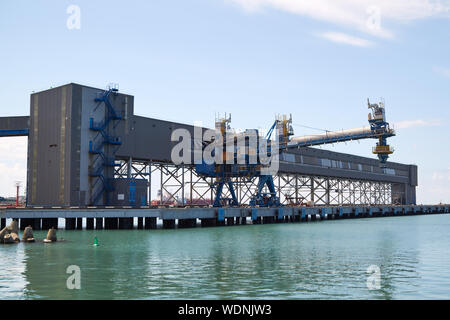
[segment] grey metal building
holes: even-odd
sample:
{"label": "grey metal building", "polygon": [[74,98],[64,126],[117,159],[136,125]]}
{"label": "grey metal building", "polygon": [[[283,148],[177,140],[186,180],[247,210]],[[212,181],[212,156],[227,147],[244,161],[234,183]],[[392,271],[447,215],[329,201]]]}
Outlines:
{"label": "grey metal building", "polygon": [[[115,90],[104,90],[72,83],[63,86],[31,94],[30,117],[0,117],[0,136],[28,136],[27,206],[57,206],[126,205],[145,206],[152,200],[158,204],[206,204],[214,197],[213,181],[198,176],[192,166],[172,164],[170,155],[175,142],[171,142],[172,131],[182,127],[193,133],[193,126],[134,115],[133,96],[120,93]],[[312,148],[303,147],[281,154],[280,170],[275,180],[280,198],[284,204],[296,204],[309,201],[319,205],[384,204],[416,204],[417,166],[388,162],[386,168],[379,168],[379,160]],[[239,199],[243,203],[249,200],[255,187],[255,181],[237,181]],[[158,191],[157,196],[152,188],[156,183]]]}

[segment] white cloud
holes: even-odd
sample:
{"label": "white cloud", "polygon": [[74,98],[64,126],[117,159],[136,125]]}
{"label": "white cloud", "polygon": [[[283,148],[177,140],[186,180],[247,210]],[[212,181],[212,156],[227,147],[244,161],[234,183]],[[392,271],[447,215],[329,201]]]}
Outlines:
{"label": "white cloud", "polygon": [[[393,35],[391,31],[384,27],[385,22],[405,22],[437,16],[444,15],[448,16],[450,9],[450,0],[379,0],[375,1],[371,0],[224,0],[238,5],[248,11],[253,12],[257,12],[266,9],[276,9],[347,27],[378,37],[391,38]],[[373,20],[381,22],[373,24]]]}
{"label": "white cloud", "polygon": [[26,182],[27,143],[27,138],[21,137],[1,138],[0,139],[0,196],[7,196],[5,197],[15,196],[15,181],[21,181],[21,195],[23,195]]}
{"label": "white cloud", "polygon": [[450,167],[446,171],[444,168],[435,170],[429,175],[422,178],[420,183],[417,189],[417,197],[418,203],[436,204],[440,202],[445,203],[450,203],[450,188],[449,184],[450,178]]}
{"label": "white cloud", "polygon": [[435,66],[436,67],[433,67],[434,72],[435,72],[441,75],[442,76],[450,78],[450,68],[447,68]]}
{"label": "white cloud", "polygon": [[433,126],[438,126],[442,125],[442,122],[438,119],[434,119],[432,120],[407,120],[401,121],[394,123],[393,127],[396,129],[405,129],[414,127]]}
{"label": "white cloud", "polygon": [[354,46],[365,47],[367,47],[373,45],[373,42],[370,41],[365,39],[352,36],[349,35],[344,33],[336,32],[328,32],[320,34],[319,35],[319,36],[336,43],[346,44]]}

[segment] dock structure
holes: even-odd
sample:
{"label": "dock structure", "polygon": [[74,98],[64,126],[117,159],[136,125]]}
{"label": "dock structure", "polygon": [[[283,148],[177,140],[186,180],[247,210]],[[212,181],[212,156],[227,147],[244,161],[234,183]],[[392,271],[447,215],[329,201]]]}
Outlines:
{"label": "dock structure", "polygon": [[[256,207],[194,208],[190,207],[182,208],[122,208],[118,207],[110,208],[31,208],[24,209],[16,208],[0,209],[0,217],[2,226],[6,224],[6,219],[18,219],[21,230],[30,225],[36,230],[53,228],[64,228],[67,230],[84,229],[122,229],[127,230],[135,228],[134,220],[137,219],[137,229],[158,229],[157,221],[162,221],[162,228],[167,229],[197,227],[199,221],[202,227],[217,226],[227,226],[251,224],[262,224],[296,222],[338,219],[383,217],[394,216],[406,216],[440,214],[450,214],[450,205],[401,205],[399,206],[348,206],[284,207],[274,208]],[[58,219],[65,219],[65,225],[58,225]]]}
{"label": "dock structure", "polygon": [[[134,115],[134,96],[120,93],[117,87],[111,85],[107,90],[71,83],[32,94],[30,98],[30,115],[21,117],[0,117],[0,137],[23,136],[28,137],[27,207],[58,206],[65,208],[97,206],[101,207],[166,205],[199,206],[211,205],[215,196],[215,179],[198,175],[193,165],[172,163],[171,153],[178,141],[173,141],[172,134],[178,129],[188,131],[194,138],[196,129],[207,130],[190,125]],[[388,162],[382,167],[377,159],[335,152],[305,146],[284,151],[279,156],[279,170],[272,178],[280,205],[361,206],[411,205],[416,204],[417,166],[392,162]],[[255,178],[240,177],[232,178],[238,203],[249,206],[259,181]],[[79,220],[72,220],[67,224],[72,228],[80,228]],[[95,227],[101,221],[87,220],[89,228]],[[104,220],[104,227],[115,226],[115,221]],[[230,191],[224,185],[223,198],[229,198]],[[138,224],[145,228],[148,216]],[[188,225],[193,223],[184,221],[181,225]],[[166,222],[168,228],[173,222]]]}

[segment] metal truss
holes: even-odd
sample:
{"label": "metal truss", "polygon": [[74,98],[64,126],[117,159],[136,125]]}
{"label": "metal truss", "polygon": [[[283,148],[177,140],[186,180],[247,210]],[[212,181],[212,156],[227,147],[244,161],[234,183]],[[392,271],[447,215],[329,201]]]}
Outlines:
{"label": "metal truss", "polygon": [[[309,176],[280,173],[273,177],[278,197],[283,205],[337,205],[341,206],[350,205],[372,205],[393,204],[392,183],[318,176]],[[147,162],[130,159],[120,161],[120,165],[115,168],[115,178],[124,178],[147,179],[149,184],[148,197],[151,205],[174,206],[207,206],[212,205],[215,194],[214,187],[217,182],[212,178],[206,178],[198,175],[192,166],[174,164],[159,162]],[[258,178],[239,177],[233,179],[237,198],[242,205],[247,205],[256,192],[258,182]],[[230,198],[230,192],[225,185],[223,192],[224,198]]]}

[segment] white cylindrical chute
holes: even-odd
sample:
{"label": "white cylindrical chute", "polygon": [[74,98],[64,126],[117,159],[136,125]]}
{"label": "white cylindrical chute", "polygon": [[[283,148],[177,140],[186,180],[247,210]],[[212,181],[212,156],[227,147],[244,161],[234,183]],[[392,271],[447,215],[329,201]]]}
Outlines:
{"label": "white cylindrical chute", "polygon": [[339,131],[327,132],[321,134],[301,136],[297,137],[293,137],[287,145],[295,145],[300,143],[313,144],[316,142],[326,139],[341,138],[339,137],[357,136],[363,134],[368,134],[372,133],[370,126],[367,126],[359,128],[349,129]]}

